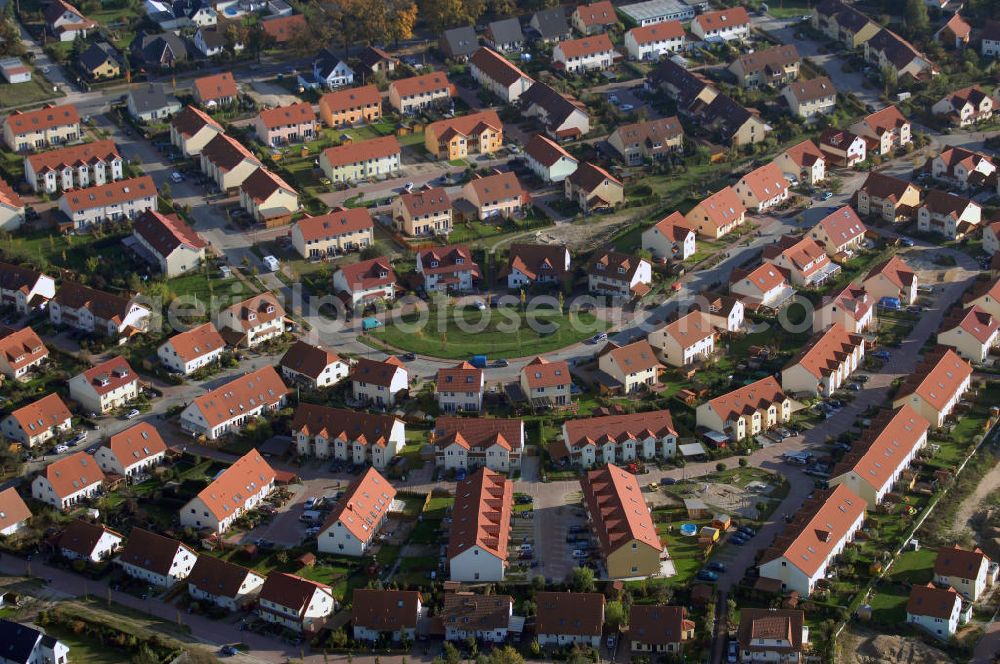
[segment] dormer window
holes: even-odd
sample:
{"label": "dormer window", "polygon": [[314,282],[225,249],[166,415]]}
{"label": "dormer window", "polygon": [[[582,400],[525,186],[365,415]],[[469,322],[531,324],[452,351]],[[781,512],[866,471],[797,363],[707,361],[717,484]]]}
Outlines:
{"label": "dormer window", "polygon": [[274,313],[275,309],[276,308],[272,305],[268,305],[266,308],[266,312],[269,314]]}
{"label": "dormer window", "polygon": [[435,260],[432,260],[430,264],[431,269],[432,268],[436,268],[439,266],[439,262]]}
{"label": "dormer window", "polygon": [[620,267],[619,266],[618,271],[620,274],[624,274],[626,271],[624,267]]}
{"label": "dormer window", "polygon": [[251,311],[248,315],[248,319],[249,321],[253,321],[256,320],[256,314],[252,312]]}
{"label": "dormer window", "polygon": [[464,258],[457,258],[456,260],[456,264],[464,264]]}

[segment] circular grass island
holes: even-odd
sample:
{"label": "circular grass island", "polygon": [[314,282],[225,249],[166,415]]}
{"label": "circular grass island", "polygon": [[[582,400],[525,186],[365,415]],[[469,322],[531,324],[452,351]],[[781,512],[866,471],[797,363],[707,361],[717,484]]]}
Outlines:
{"label": "circular grass island", "polygon": [[369,332],[370,337],[396,350],[445,359],[467,360],[474,355],[486,355],[491,358],[513,358],[546,354],[576,344],[608,329],[609,325],[589,311],[572,310],[563,312],[555,308],[541,308],[524,311],[516,307],[479,310],[473,307],[465,308],[449,307],[441,313],[431,312],[421,324],[419,314],[409,314],[402,316],[397,324],[390,319],[381,327]]}

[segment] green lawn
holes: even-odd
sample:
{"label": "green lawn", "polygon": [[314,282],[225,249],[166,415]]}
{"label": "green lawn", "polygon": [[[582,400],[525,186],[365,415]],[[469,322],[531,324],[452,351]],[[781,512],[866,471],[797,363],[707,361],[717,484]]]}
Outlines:
{"label": "green lawn", "polygon": [[33,76],[32,80],[24,83],[10,84],[0,84],[0,108],[18,108],[36,105],[42,102],[65,96],[62,91],[53,91],[53,85],[41,76],[40,72],[36,72]]}
{"label": "green lawn", "polygon": [[86,270],[86,259],[93,257],[99,261],[114,264],[120,261],[122,256],[121,242],[125,234],[110,234],[99,237],[88,235],[81,236],[41,233],[33,233],[6,237],[0,244],[0,251],[4,256],[21,259],[31,263],[42,270],[52,264],[78,271]]}
{"label": "green lawn", "polygon": [[[238,285],[242,289],[242,284],[236,277],[222,278],[216,270],[206,273],[200,272],[192,273],[170,279],[166,283],[171,292],[178,297],[187,296],[195,296],[201,303],[208,304],[213,296],[220,299],[228,297],[232,292],[233,287]],[[247,295],[244,288],[237,293],[242,297]]]}
{"label": "green lawn", "polygon": [[910,594],[902,584],[893,584],[884,584],[875,595],[873,595],[870,601],[873,622],[890,625],[898,625],[906,622],[906,605]]}
{"label": "green lawn", "polygon": [[87,639],[86,634],[75,634],[70,630],[55,626],[49,626],[44,629],[48,635],[56,638],[69,647],[69,660],[74,664],[127,664],[132,661],[126,652],[103,645],[94,641]]}
{"label": "green lawn", "polygon": [[[466,359],[476,354],[487,354],[492,357],[517,357],[545,353],[568,346],[593,336],[596,332],[606,330],[608,325],[588,312],[563,314],[553,310],[539,310],[526,315],[509,308],[502,314],[495,310],[479,311],[459,311],[449,308],[440,316],[434,314],[421,325],[417,314],[402,317],[403,327],[391,323],[369,334],[376,339],[398,349],[447,359]],[[460,329],[459,320],[466,329]]]}
{"label": "green lawn", "polygon": [[914,584],[924,584],[932,580],[934,563],[937,555],[936,551],[928,549],[922,549],[918,551],[908,551],[901,553],[887,574],[887,578],[897,582],[908,582]]}
{"label": "green lawn", "polygon": [[402,557],[399,569],[394,578],[397,582],[407,586],[425,586],[431,584],[430,573],[436,571],[438,566],[438,560],[436,556]]}

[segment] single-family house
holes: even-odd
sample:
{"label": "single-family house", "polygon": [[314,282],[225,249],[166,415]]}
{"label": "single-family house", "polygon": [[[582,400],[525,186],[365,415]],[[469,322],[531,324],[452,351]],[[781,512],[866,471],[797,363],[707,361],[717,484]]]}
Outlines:
{"label": "single-family house", "polygon": [[536,82],[519,98],[524,116],[537,119],[542,125],[546,134],[557,141],[575,139],[590,132],[590,120],[586,105],[572,97],[563,95],[543,82]]}
{"label": "single-family house", "polygon": [[32,515],[29,509],[15,487],[9,487],[0,492],[0,535],[7,537],[12,537],[25,527]]}
{"label": "single-family house", "polygon": [[850,205],[845,205],[826,216],[808,231],[808,236],[822,247],[831,258],[840,255],[849,256],[860,248],[864,240],[867,229],[854,210]]}
{"label": "single-family house", "polygon": [[778,206],[789,198],[789,184],[782,173],[782,169],[774,160],[751,171],[745,175],[735,184],[734,189],[746,209],[760,214],[773,207]]}
{"label": "single-family house", "polygon": [[804,612],[798,609],[770,608],[741,608],[740,622],[736,638],[740,662],[780,662],[786,664],[799,664],[804,661],[809,643],[809,628],[804,619]]}
{"label": "single-family house", "polygon": [[125,548],[115,561],[127,575],[163,589],[168,589],[178,582],[188,578],[199,555],[194,550],[179,541],[139,527],[134,527],[129,534]]}
{"label": "single-family house", "polygon": [[378,533],[385,524],[396,493],[394,487],[374,467],[370,467],[347,488],[320,529],[317,538],[318,552],[358,557],[363,556],[377,540]]}
{"label": "single-family house", "polygon": [[495,20],[488,23],[483,34],[484,41],[488,47],[498,52],[520,52],[524,44],[524,38],[520,21],[516,16],[503,19]]}
{"label": "single-family house", "polygon": [[630,608],[627,637],[632,652],[641,652],[675,654],[682,652],[685,642],[693,640],[695,633],[695,622],[687,618],[686,607],[649,604],[633,604]]}
{"label": "single-family house", "polygon": [[218,314],[217,325],[223,337],[231,345],[235,347],[239,346],[252,347],[284,334],[286,321],[284,309],[273,294],[266,292],[232,305]]}
{"label": "single-family house", "polygon": [[643,297],[650,292],[652,281],[652,267],[648,261],[629,254],[613,251],[598,253],[588,268],[588,289],[591,294],[631,299]]}
{"label": "single-family house", "polygon": [[80,53],[77,63],[84,73],[93,81],[109,80],[121,76],[122,60],[123,56],[108,42],[101,41],[92,43]]}
{"label": "single-family house", "polygon": [[349,377],[351,381],[352,397],[362,404],[370,404],[377,408],[392,408],[409,388],[408,371],[403,363],[394,356],[389,356],[383,362],[366,358],[357,358],[352,367]]}
{"label": "single-family house", "polygon": [[471,251],[464,245],[451,245],[419,250],[416,259],[416,272],[422,278],[424,290],[428,293],[437,292],[447,293],[452,291],[465,292],[472,290],[474,283],[482,276],[479,267],[472,259]]}
{"label": "single-family house", "polygon": [[441,34],[438,44],[441,52],[445,58],[460,62],[465,62],[480,47],[474,26],[461,26],[446,30]]}
{"label": "single-family house", "polygon": [[986,155],[968,150],[960,147],[947,147],[931,161],[931,174],[934,178],[959,187],[963,189],[983,187],[992,177],[996,177],[997,169],[996,165],[992,159]]}
{"label": "single-family house", "polygon": [[0,375],[9,379],[26,380],[31,371],[40,367],[49,358],[49,351],[32,327],[28,326],[16,330],[8,328],[0,332]]}
{"label": "single-family house", "polygon": [[604,594],[596,593],[538,591],[534,597],[537,606],[536,633],[540,646],[570,646],[575,644],[599,647],[604,628],[606,600]]}
{"label": "single-family house", "polygon": [[887,222],[909,221],[915,218],[921,202],[921,191],[919,187],[903,179],[877,172],[870,172],[864,183],[854,194],[854,203],[859,215],[880,217]]}
{"label": "single-family house", "polygon": [[885,155],[911,142],[911,129],[910,122],[906,119],[895,105],[890,105],[865,117],[850,127],[851,132],[866,139],[868,154]]}
{"label": "single-family house", "polygon": [[621,181],[616,178],[601,167],[589,162],[584,162],[571,174],[564,181],[564,192],[567,199],[577,204],[584,214],[600,211],[609,211],[624,203],[624,186]]}
{"label": "single-family house", "polygon": [[730,436],[736,442],[756,435],[766,430],[788,421],[791,416],[791,401],[785,394],[777,380],[772,376],[768,376],[752,383],[738,388],[704,403],[696,408],[696,426]]}
{"label": "single-family house", "polygon": [[947,641],[955,635],[961,622],[963,603],[961,595],[952,587],[940,588],[931,583],[924,585],[913,585],[906,605],[907,623],[918,626],[940,639]]}
{"label": "single-family house", "polygon": [[629,394],[650,388],[656,384],[663,367],[649,342],[644,339],[622,346],[609,341],[598,354],[598,367],[603,376],[599,377],[604,388]]}
{"label": "single-family house", "polygon": [[287,389],[273,366],[267,365],[256,371],[234,379],[194,399],[181,413],[181,428],[192,435],[203,436],[214,441],[228,433],[238,431],[246,424],[267,413],[278,409],[286,403]]}
{"label": "single-family house", "polygon": [[571,260],[568,248],[564,245],[550,245],[513,243],[509,248],[507,263],[500,276],[506,278],[507,287],[512,290],[526,287],[544,285],[553,286],[563,286],[571,275],[570,268]]}
{"label": "single-family house", "polygon": [[513,482],[497,472],[483,466],[455,487],[455,500],[451,515],[451,521],[447,552],[450,580],[468,582],[500,582],[504,580],[507,566],[513,508]]}
{"label": "single-family house", "polygon": [[415,639],[418,623],[425,613],[420,592],[411,590],[373,589],[355,588],[352,594],[351,619],[354,639],[358,641],[378,642],[384,637],[393,642],[407,641],[412,643]]}
{"label": "single-family house", "polygon": [[482,408],[485,384],[485,374],[483,370],[463,361],[454,367],[438,369],[435,380],[435,396],[440,411],[446,413],[465,411],[466,412],[480,412]]}
{"label": "single-family house", "polygon": [[648,342],[658,353],[664,364],[675,367],[681,367],[708,359],[714,353],[715,329],[706,313],[697,310],[686,313],[675,320],[651,331],[648,336]]}
{"label": "single-family house", "polygon": [[793,116],[812,121],[822,115],[833,113],[836,108],[837,98],[837,91],[829,77],[821,76],[813,79],[795,81],[787,85],[781,92]]}
{"label": "single-family house", "polygon": [[44,309],[55,296],[56,291],[55,282],[53,278],[43,273],[27,267],[4,262],[0,262],[0,305],[11,307],[20,314],[26,314],[32,311]]}
{"label": "single-family house", "polygon": [[133,233],[124,244],[132,250],[147,263],[157,268],[164,277],[176,277],[196,269],[204,263],[208,244],[197,232],[175,214],[166,215],[153,210],[146,210],[133,223]]}
{"label": "single-family house", "polygon": [[115,409],[124,407],[139,395],[139,380],[137,375],[123,356],[114,356],[109,359],[74,376],[68,381],[70,398],[75,401],[88,413],[106,414]]}
{"label": "single-family house", "polygon": [[[903,305],[909,305],[914,303],[917,297],[918,279],[915,271],[898,255],[893,257],[873,267],[864,278],[861,284],[867,293],[877,301],[883,298],[898,298]],[[994,315],[1000,314],[999,309]]]}
{"label": "single-family house", "polygon": [[525,397],[532,406],[559,407],[570,405],[572,401],[572,378],[568,363],[564,360],[555,360],[549,361],[539,355],[523,367],[519,374],[519,382],[521,390]]}
{"label": "single-family house", "polygon": [[227,347],[224,340],[213,323],[208,322],[172,336],[158,348],[157,355],[161,363],[170,370],[185,375],[189,375],[199,369],[218,361]]}
{"label": "single-family house", "polygon": [[349,363],[335,353],[325,348],[309,344],[301,340],[297,340],[285,353],[279,362],[282,376],[291,383],[303,385],[309,389],[320,389],[334,385],[347,378],[350,368]]}
{"label": "single-family house", "polygon": [[563,181],[578,168],[579,161],[553,140],[542,134],[535,134],[530,139],[524,151],[524,159],[529,169],[544,182],[558,183]]}
{"label": "single-family house", "polygon": [[821,134],[819,140],[819,149],[831,164],[842,167],[851,167],[865,160],[867,155],[867,143],[862,137],[845,130],[832,127],[827,127]]}
{"label": "single-family house", "polygon": [[209,108],[220,106],[227,106],[236,102],[239,96],[239,90],[231,72],[221,72],[217,74],[197,78],[193,82],[193,96],[195,101],[202,106]]}
{"label": "single-family house", "polygon": [[48,465],[31,481],[31,494],[34,499],[53,506],[61,510],[65,510],[94,497],[100,493],[105,476],[93,458],[85,452],[81,451],[57,460]]}
{"label": "single-family house", "polygon": [[209,140],[201,150],[199,155],[202,172],[213,180],[215,184],[221,191],[235,193],[246,179],[254,172],[263,166],[260,160],[237,139],[220,132]]}
{"label": "single-family house", "polygon": [[927,190],[923,200],[917,211],[917,226],[920,231],[938,234],[950,240],[961,239],[976,232],[981,221],[981,207],[971,200],[951,193],[939,190]]}
{"label": "single-family house", "polygon": [[70,522],[59,536],[57,545],[60,555],[64,558],[70,560],[83,560],[92,563],[100,563],[110,559],[123,545],[125,537],[102,524],[85,521],[78,518]]}
{"label": "single-family house", "polygon": [[530,204],[530,195],[522,186],[515,173],[508,171],[479,177],[475,177],[462,187],[461,197],[475,208],[478,219],[484,220],[496,217],[513,217],[521,213]]}
{"label": "single-family house", "polygon": [[971,384],[972,367],[951,348],[939,347],[926,354],[911,374],[906,377],[893,398],[893,407],[897,408],[908,404],[935,427],[942,427]]}
{"label": "single-family house", "polygon": [[496,111],[489,109],[462,116],[440,120],[425,126],[425,147],[430,154],[440,160],[449,161],[463,159],[473,154],[492,155],[503,146],[503,125]]}
{"label": "single-family house", "polygon": [[167,447],[157,428],[148,422],[142,422],[111,436],[106,444],[98,448],[94,453],[94,458],[99,466],[106,474],[135,479],[146,474],[147,470],[162,463],[166,455]]}
{"label": "single-family house", "polygon": [[765,247],[762,252],[762,258],[765,263],[769,263],[781,269],[795,287],[819,287],[840,272],[840,266],[830,260],[829,256],[819,244],[808,235],[800,237],[784,235],[775,242]]}
{"label": "single-family house", "polygon": [[336,611],[338,604],[330,587],[324,584],[309,580],[293,574],[273,571],[267,576],[260,590],[256,613],[262,620],[296,632],[314,634],[324,627],[328,618]]}
{"label": "single-family house", "polygon": [[78,38],[85,39],[89,33],[97,30],[99,26],[97,22],[87,17],[73,5],[63,0],[54,0],[45,7],[43,14],[48,32],[63,42],[73,42]]}
{"label": "single-family house", "polygon": [[800,182],[815,186],[825,179],[826,169],[826,157],[819,147],[811,140],[808,139],[789,148],[776,157],[774,161],[778,166],[785,177],[793,186]]}
{"label": "single-family house", "polygon": [[230,611],[241,611],[257,600],[265,579],[263,575],[242,566],[211,555],[199,556],[186,580],[190,597],[196,601],[206,602]]}
{"label": "single-family house", "polygon": [[937,116],[942,117],[952,124],[959,127],[966,127],[992,118],[995,108],[995,99],[977,84],[956,90],[946,95],[931,107],[931,111]]}
{"label": "single-family house", "polygon": [[746,210],[741,198],[732,187],[727,186],[714,193],[694,206],[684,217],[688,224],[702,236],[714,239],[719,239],[744,223]]}
{"label": "single-family house", "polygon": [[179,149],[183,157],[199,157],[202,150],[211,140],[224,131],[220,124],[203,111],[192,105],[188,105],[173,117],[170,122],[171,145]]}
{"label": "single-family house", "polygon": [[473,78],[481,87],[500,98],[506,103],[515,103],[530,87],[535,81],[506,58],[490,48],[482,47],[475,52],[470,59],[469,71]]}
{"label": "single-family house", "polygon": [[649,252],[654,258],[666,260],[681,261],[686,260],[696,252],[696,234],[680,212],[675,211],[643,232],[641,237],[642,249]]}
{"label": "single-family house", "polygon": [[770,47],[756,50],[752,53],[742,54],[729,65],[728,70],[736,77],[740,87],[746,88],[777,87],[793,82],[798,78],[801,62],[801,58],[794,44],[780,44]]}
{"label": "single-family house", "polygon": [[870,328],[875,321],[874,312],[875,299],[868,294],[863,288],[849,284],[841,290],[823,298],[813,317],[813,332],[819,332],[834,324],[839,325],[852,334],[861,334]]}
{"label": "single-family house", "polygon": [[682,150],[684,142],[684,132],[677,116],[620,125],[608,136],[608,141],[628,167],[663,159]]}
{"label": "single-family house", "polygon": [[570,21],[572,25],[580,34],[585,36],[603,33],[618,23],[618,18],[614,7],[610,1],[606,0],[599,1],[575,7],[570,16]]}
{"label": "single-family house", "polygon": [[745,305],[761,306],[773,309],[778,309],[782,306],[793,296],[795,292],[789,281],[789,276],[781,269],[772,263],[762,262],[759,266],[750,269],[734,268],[731,273],[729,287],[730,293],[739,296],[744,300]]}
{"label": "single-family house", "polygon": [[129,113],[135,120],[146,123],[169,118],[181,110],[181,103],[172,95],[168,95],[164,86],[153,83],[130,89],[127,95],[126,104]]}
{"label": "single-family house", "polygon": [[397,294],[397,277],[388,258],[383,256],[351,264],[346,264],[334,273],[333,284],[335,292],[343,298],[345,303],[356,309],[378,301],[393,301]]}
{"label": "single-family house", "polygon": [[956,544],[950,547],[939,547],[933,570],[935,583],[945,587],[951,587],[972,603],[978,601],[984,596],[986,589],[997,582],[997,566],[979,547],[972,550],[963,549]]}

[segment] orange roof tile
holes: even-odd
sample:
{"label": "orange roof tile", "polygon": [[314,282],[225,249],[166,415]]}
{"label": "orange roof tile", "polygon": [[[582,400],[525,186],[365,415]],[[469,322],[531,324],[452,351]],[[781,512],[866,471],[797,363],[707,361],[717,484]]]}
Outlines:
{"label": "orange roof tile", "polygon": [[375,468],[369,467],[343,494],[320,531],[320,537],[338,522],[361,542],[368,542],[375,536],[380,522],[389,509],[396,495],[396,490]]}
{"label": "orange roof tile", "polygon": [[940,412],[955,395],[960,387],[973,373],[971,366],[949,347],[929,352],[912,373],[907,376],[893,400],[897,401],[915,394]]}
{"label": "orange roof tile", "polygon": [[63,424],[71,419],[71,413],[59,395],[53,392],[35,401],[12,412],[10,416],[16,420],[24,432],[30,437],[40,434],[52,428]]}
{"label": "orange roof tile", "polygon": [[194,360],[225,347],[224,341],[213,323],[208,322],[170,337],[169,342],[179,358],[186,362]]}
{"label": "orange roof tile", "polygon": [[275,472],[256,449],[251,449],[222,472],[209,485],[196,495],[218,521],[222,521],[245,507],[248,501],[275,480]]}
{"label": "orange roof tile", "polygon": [[126,469],[135,464],[155,456],[166,452],[167,447],[157,428],[147,421],[128,428],[110,437],[106,446],[122,467]]}
{"label": "orange roof tile", "polygon": [[772,376],[768,376],[750,384],[740,387],[714,399],[709,400],[710,406],[724,423],[743,415],[747,415],[759,409],[765,409],[773,403],[779,404],[787,398],[777,380]]}
{"label": "orange roof tile", "polygon": [[66,191],[63,196],[70,210],[76,212],[104,206],[115,205],[144,198],[156,198],[158,190],[151,176],[141,176],[82,189]]}
{"label": "orange roof tile", "polygon": [[262,404],[277,404],[289,392],[272,365],[268,365],[256,371],[234,379],[205,394],[196,397],[193,401],[204,418],[208,427],[214,427],[234,419],[243,411],[253,409]]}
{"label": "orange roof tile", "polygon": [[193,85],[199,99],[205,103],[216,100],[230,98],[235,99],[239,93],[236,83],[231,72],[223,72],[212,75],[198,78],[194,80]]}
{"label": "orange roof tile", "polygon": [[508,556],[508,543],[511,527],[513,483],[501,474],[484,467],[474,473],[456,486],[450,536],[448,546],[448,557],[452,558],[476,546],[504,561]]}
{"label": "orange roof tile", "polygon": [[47,466],[42,473],[52,486],[55,495],[62,499],[66,498],[86,488],[104,482],[105,476],[94,459],[85,452],[81,451],[55,461]]}
{"label": "orange roof tile", "polygon": [[635,475],[613,464],[609,464],[604,468],[588,472],[581,480],[583,495],[604,556],[606,557],[621,547],[636,541],[643,543],[658,551],[663,549],[649,510],[642,495],[642,490]]}

